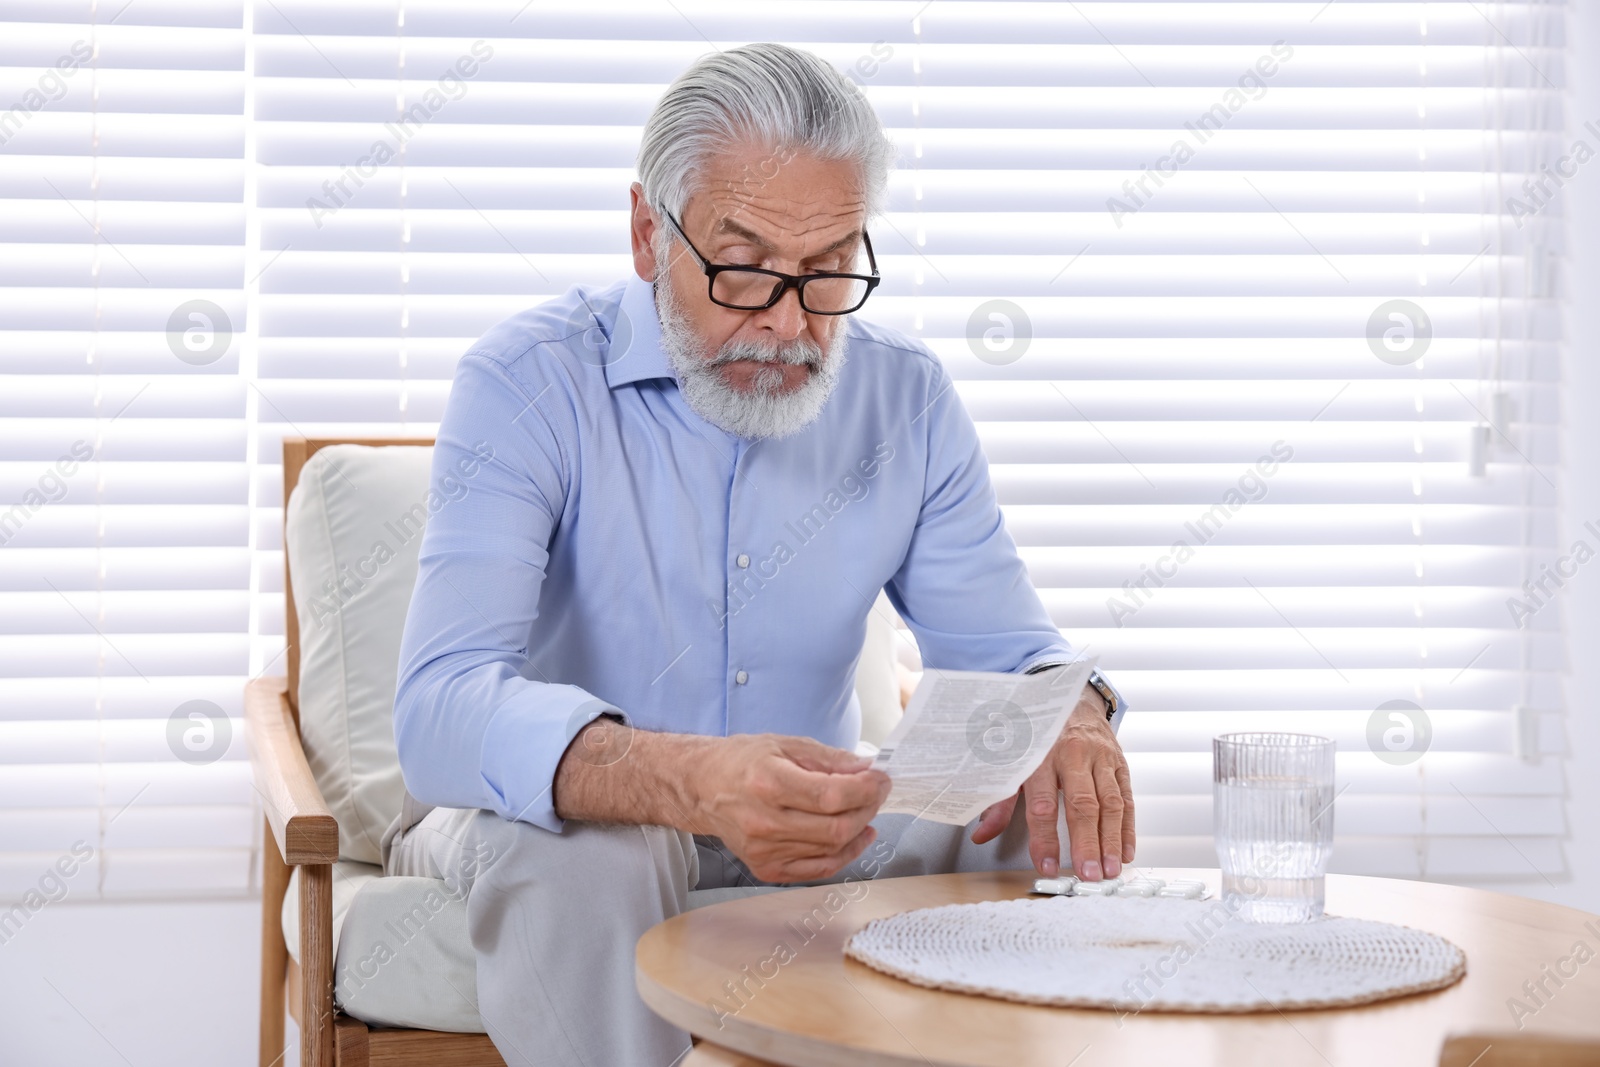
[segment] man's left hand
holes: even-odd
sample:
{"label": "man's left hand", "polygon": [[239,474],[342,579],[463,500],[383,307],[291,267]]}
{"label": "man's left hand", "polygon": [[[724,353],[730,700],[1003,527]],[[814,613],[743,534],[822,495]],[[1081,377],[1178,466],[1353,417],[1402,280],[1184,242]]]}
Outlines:
{"label": "man's left hand", "polygon": [[1030,853],[1036,870],[1047,878],[1058,875],[1057,797],[1064,793],[1073,867],[1078,877],[1089,882],[1120,875],[1122,864],[1131,862],[1135,854],[1134,805],[1127,762],[1107,719],[1105,701],[1093,687],[1086,687],[1054,747],[1035,773],[1025,781],[1019,793],[985,809],[971,837],[976,845],[995,838],[1010,824],[1019,796],[1025,801]]}

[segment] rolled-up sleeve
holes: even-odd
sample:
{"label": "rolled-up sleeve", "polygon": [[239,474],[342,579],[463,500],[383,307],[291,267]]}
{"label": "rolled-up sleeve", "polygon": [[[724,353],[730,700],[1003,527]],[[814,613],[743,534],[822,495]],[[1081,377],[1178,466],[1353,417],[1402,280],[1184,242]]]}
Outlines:
{"label": "rolled-up sleeve", "polygon": [[1075,659],[1077,653],[1052,622],[1005,527],[976,429],[942,365],[931,374],[924,405],[926,460],[922,507],[903,563],[885,590],[918,639],[924,662],[932,667],[1014,673]]}
{"label": "rolled-up sleeve", "polygon": [[557,765],[576,732],[602,713],[626,719],[624,712],[576,686],[550,683],[528,660],[528,643],[548,565],[550,539],[559,522],[570,482],[570,459],[557,431],[567,394],[556,382],[532,383],[495,357],[474,351],[461,359],[436,439],[431,484],[462,487],[431,510],[420,550],[418,576],[404,627],[395,705],[395,736],[407,791],[427,805],[486,809],[557,832],[563,828],[554,808],[553,780]]}

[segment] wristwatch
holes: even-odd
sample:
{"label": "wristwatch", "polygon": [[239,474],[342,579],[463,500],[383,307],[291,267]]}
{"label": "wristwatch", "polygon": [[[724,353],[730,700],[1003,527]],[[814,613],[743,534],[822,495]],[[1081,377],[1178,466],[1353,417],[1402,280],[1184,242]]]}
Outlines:
{"label": "wristwatch", "polygon": [[1102,697],[1106,704],[1106,714],[1107,722],[1111,721],[1120,708],[1120,700],[1115,690],[1097,669],[1093,669],[1088,677],[1087,684],[1095,689]]}
{"label": "wristwatch", "polygon": [[[1086,683],[1101,695],[1106,705],[1106,718],[1109,723],[1121,707],[1121,702],[1115,690],[1097,668],[1091,671]],[[1035,674],[1066,665],[1062,663],[1046,663],[1031,669],[1026,673]]]}

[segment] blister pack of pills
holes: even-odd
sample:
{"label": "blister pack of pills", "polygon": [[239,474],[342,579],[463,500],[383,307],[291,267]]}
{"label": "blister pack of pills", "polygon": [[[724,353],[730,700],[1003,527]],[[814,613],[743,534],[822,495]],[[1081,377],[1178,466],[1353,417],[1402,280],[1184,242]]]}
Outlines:
{"label": "blister pack of pills", "polygon": [[1110,878],[1095,882],[1084,882],[1071,874],[1055,878],[1041,878],[1034,881],[1032,893],[1042,895],[1069,896],[1108,896],[1199,900],[1207,898],[1208,892],[1204,883],[1197,880],[1165,880],[1141,876],[1125,879],[1121,877]]}

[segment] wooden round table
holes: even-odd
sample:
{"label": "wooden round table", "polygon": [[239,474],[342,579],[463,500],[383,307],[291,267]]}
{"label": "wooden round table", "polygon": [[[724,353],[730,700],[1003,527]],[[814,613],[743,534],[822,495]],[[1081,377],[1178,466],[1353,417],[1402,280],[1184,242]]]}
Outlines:
{"label": "wooden round table", "polygon": [[[787,1067],[834,1067],[841,1064],[1041,1067],[1255,1065],[1453,1065],[1600,1063],[1600,916],[1524,898],[1446,885],[1370,877],[1328,875],[1327,913],[1376,919],[1428,930],[1448,938],[1466,951],[1468,974],[1447,989],[1356,1008],[1226,1015],[1114,1012],[1033,1006],[917,987],[843,957],[847,937],[873,919],[907,910],[956,902],[1013,899],[1028,895],[1034,875],[1023,871],[926,876],[794,889],[733,900],[683,914],[651,928],[636,946],[636,979],[641,997],[655,1012],[701,1040],[684,1065],[778,1064]],[[1154,878],[1200,878],[1217,892],[1216,869],[1139,869]],[[1581,941],[1593,957],[1578,963],[1574,952]],[[1532,1010],[1513,1014],[1512,1000]]]}

